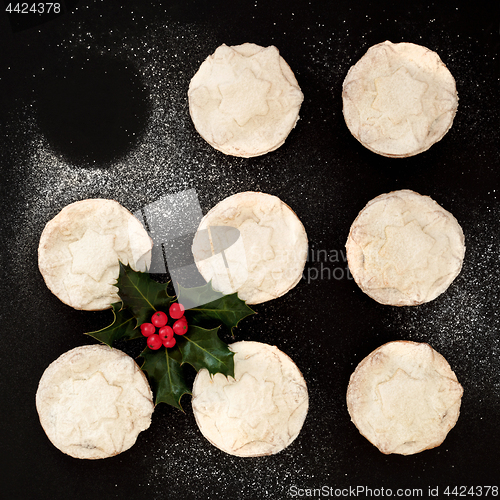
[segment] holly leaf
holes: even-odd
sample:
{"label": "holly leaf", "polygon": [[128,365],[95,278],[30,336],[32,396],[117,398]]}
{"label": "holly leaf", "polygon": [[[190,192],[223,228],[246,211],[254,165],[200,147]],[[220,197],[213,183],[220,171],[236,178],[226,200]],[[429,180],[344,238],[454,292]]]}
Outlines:
{"label": "holly leaf", "polygon": [[118,279],[116,285],[118,288],[118,294],[123,303],[123,308],[130,308],[137,321],[137,325],[148,322],[151,316],[155,311],[160,310],[168,311],[169,306],[175,301],[175,297],[169,296],[167,292],[167,285],[159,283],[152,279],[149,273],[138,272],[120,262],[120,270]]}
{"label": "holly leaf", "polygon": [[220,340],[217,334],[218,327],[210,330],[205,329],[198,326],[189,325],[187,333],[178,339],[177,344],[182,355],[182,364],[187,363],[194,367],[196,372],[205,367],[211,375],[218,373],[228,376],[234,377],[234,354],[225,343]]}
{"label": "holly leaf", "polygon": [[127,340],[143,337],[140,330],[135,328],[136,324],[135,318],[131,311],[127,309],[122,309],[122,302],[111,304],[114,319],[110,325],[100,330],[92,332],[87,332],[86,334],[112,347],[113,342],[120,339]]}
{"label": "holly leaf", "polygon": [[[176,347],[166,349],[162,346],[159,350],[144,349],[140,356],[144,360],[141,368],[147,375],[155,396],[155,404],[166,403],[183,411],[180,402],[183,394],[192,394],[184,378],[184,364],[189,364],[197,371],[206,368],[212,376],[218,373],[234,377],[234,354],[225,343],[220,340],[217,333],[221,323],[231,330],[238,325],[239,321],[255,312],[234,294],[227,295],[214,291],[210,283],[190,290],[179,287],[179,300],[186,308],[185,314],[189,325],[187,334],[177,337]],[[168,312],[170,305],[178,299],[168,294],[167,289],[168,284],[157,283],[149,274],[136,271],[120,262],[120,272],[116,284],[121,302],[112,304],[113,322],[103,329],[86,334],[110,346],[116,341],[134,339],[143,337],[138,325],[149,321],[154,312],[160,310]]]}
{"label": "holly leaf", "polygon": [[166,349],[162,348],[156,351],[147,348],[139,355],[145,360],[140,369],[146,372],[154,394],[155,394],[155,405],[163,402],[175,407],[183,411],[180,401],[184,394],[192,394],[184,379],[183,370],[181,364],[182,357],[178,348],[174,348]]}
{"label": "holly leaf", "polygon": [[198,325],[224,324],[230,331],[233,335],[233,330],[242,319],[256,313],[245,302],[240,299],[236,293],[225,295],[212,289],[211,283],[199,287],[187,289],[178,284],[178,302],[182,304],[186,309],[185,315],[189,324]]}

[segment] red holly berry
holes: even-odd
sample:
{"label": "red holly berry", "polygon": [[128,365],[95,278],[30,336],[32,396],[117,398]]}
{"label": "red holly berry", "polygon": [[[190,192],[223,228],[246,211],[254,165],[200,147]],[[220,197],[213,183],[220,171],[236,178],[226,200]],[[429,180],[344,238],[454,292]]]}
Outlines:
{"label": "red holly berry", "polygon": [[161,311],[156,311],[153,315],[151,319],[151,323],[156,327],[160,328],[166,325],[168,321],[168,315]]}
{"label": "red holly berry", "polygon": [[148,337],[153,334],[154,334],[156,330],[154,325],[151,323],[144,323],[140,325],[140,327],[141,333],[146,337]]}
{"label": "red holly berry", "polygon": [[147,339],[147,344],[150,349],[155,350],[159,349],[162,345],[162,341],[158,334],[154,334],[150,335]]}
{"label": "red holly berry", "polygon": [[183,316],[182,318],[176,321],[173,325],[173,330],[175,334],[179,335],[183,335],[187,332],[188,326],[187,320]]}
{"label": "red holly berry", "polygon": [[169,307],[169,312],[170,316],[174,319],[179,319],[184,315],[185,309],[183,305],[179,303],[174,303]]}
{"label": "red holly berry", "polygon": [[171,336],[173,337],[166,338],[163,342],[164,347],[169,348],[173,347],[176,343],[176,341],[175,337]]}
{"label": "red holly berry", "polygon": [[165,326],[161,328],[160,327],[158,335],[162,341],[163,342],[169,338],[173,338],[174,334],[174,333],[173,329],[169,326]]}

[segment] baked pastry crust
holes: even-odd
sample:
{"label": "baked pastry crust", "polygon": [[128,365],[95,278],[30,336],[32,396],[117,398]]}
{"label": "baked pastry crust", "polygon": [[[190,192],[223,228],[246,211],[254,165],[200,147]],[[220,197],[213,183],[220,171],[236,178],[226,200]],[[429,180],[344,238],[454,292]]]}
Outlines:
{"label": "baked pastry crust", "polygon": [[200,370],[194,380],[192,405],[197,424],[204,436],[215,446],[228,454],[244,457],[269,455],[277,453],[292,443],[300,432],[308,411],[308,396],[306,384],[298,368],[290,358],[276,347],[257,342],[240,341],[229,346],[234,353],[235,378],[227,378],[219,373],[211,377],[206,369]]}
{"label": "baked pastry crust", "polygon": [[343,112],[346,123],[353,136],[370,150],[381,155],[391,157],[405,157],[415,155],[424,151],[443,138],[452,125],[458,106],[458,97],[454,78],[436,53],[424,47],[411,43],[393,43],[386,41],[371,47],[359,61],[349,69],[343,84]]}
{"label": "baked pastry crust", "polygon": [[66,206],[51,220],[46,224],[40,239],[38,251],[38,259],[39,269],[49,289],[64,303],[76,309],[93,311],[106,309],[119,300],[115,284],[119,274],[119,261],[137,271],[145,272],[149,267],[151,260],[151,251],[153,242],[139,221],[127,210],[116,201],[105,199],[86,199]]}
{"label": "baked pastry crust", "polygon": [[413,454],[439,446],[458,420],[463,389],[445,358],[427,344],[407,341],[395,341],[382,345],[361,361],[351,376],[347,392],[347,407],[352,420],[360,433],[385,454],[395,453],[405,455]]}
{"label": "baked pastry crust", "polygon": [[465,244],[462,229],[453,215],[441,207],[428,196],[423,196],[411,190],[400,190],[381,195],[371,200],[359,214],[352,224],[346,244],[347,260],[352,276],[361,289],[379,303],[398,306],[421,304],[432,300],[444,292],[460,272],[465,254]]}
{"label": "baked pastry crust", "polygon": [[[214,289],[225,294],[238,292],[239,298],[250,304],[256,304],[280,297],[294,287],[301,279],[307,257],[308,241],[304,227],[292,209],[275,196],[258,192],[241,192],[224,199],[214,207],[203,217],[193,241],[192,251],[198,269],[207,282],[211,280]],[[224,251],[224,255],[215,250],[215,229],[225,226],[237,228],[240,234],[238,240]],[[205,237],[208,229],[209,238]]]}
{"label": "baked pastry crust", "polygon": [[204,61],[190,83],[188,94],[190,115],[199,134],[212,146],[225,154],[244,157],[251,157],[265,154],[281,146],[299,118],[299,111],[303,96],[293,72],[274,46],[262,47],[252,43],[229,47],[224,44],[217,48],[215,52]]}
{"label": "baked pastry crust", "polygon": [[119,350],[101,345],[88,345],[73,349],[65,353],[49,365],[41,377],[36,395],[36,406],[42,427],[50,440],[59,450],[73,457],[83,459],[99,459],[114,456],[130,448],[136,441],[138,434],[150,426],[154,406],[150,387],[144,374],[132,358]]}

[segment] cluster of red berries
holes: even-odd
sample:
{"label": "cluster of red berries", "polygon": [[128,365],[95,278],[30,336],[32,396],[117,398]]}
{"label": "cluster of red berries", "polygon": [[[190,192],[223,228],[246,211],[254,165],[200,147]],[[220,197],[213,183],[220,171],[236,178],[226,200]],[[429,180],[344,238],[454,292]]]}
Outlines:
{"label": "cluster of red berries", "polygon": [[[176,340],[173,334],[183,335],[187,332],[188,324],[184,314],[185,310],[181,303],[173,303],[169,309],[169,314],[172,319],[176,320],[171,327],[167,325],[169,318],[165,312],[159,311],[155,312],[152,317],[150,323],[143,323],[140,327],[141,332],[147,339],[147,344],[150,349],[155,350],[159,349],[162,345],[167,348],[171,348],[176,344]],[[156,334],[156,328],[160,329]]]}

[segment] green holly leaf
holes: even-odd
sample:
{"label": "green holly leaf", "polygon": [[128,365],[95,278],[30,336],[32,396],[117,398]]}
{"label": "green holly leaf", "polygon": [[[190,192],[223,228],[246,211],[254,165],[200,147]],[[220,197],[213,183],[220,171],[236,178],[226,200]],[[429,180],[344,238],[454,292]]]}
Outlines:
{"label": "green holly leaf", "polygon": [[148,321],[153,313],[158,310],[168,311],[169,306],[175,301],[175,297],[169,296],[167,292],[167,285],[156,282],[151,278],[150,274],[136,271],[120,262],[120,273],[116,285],[119,289],[118,294],[123,303],[123,308],[129,308],[137,320],[136,324],[139,325]]}
{"label": "green holly leaf", "polygon": [[210,374],[221,373],[225,375],[234,377],[234,354],[225,343],[220,340],[217,334],[218,328],[209,330],[196,326],[189,325],[187,333],[178,339],[177,344],[182,355],[182,364],[187,363],[194,367],[196,371],[206,367]]}
{"label": "green holly leaf", "polygon": [[177,347],[167,349],[162,348],[155,351],[147,348],[139,355],[145,360],[140,369],[146,372],[155,397],[155,405],[162,402],[170,405],[183,411],[180,401],[184,394],[192,394],[184,380],[184,376],[181,361],[182,357]]}
{"label": "green holly leaf", "polygon": [[[235,328],[242,319],[256,313],[245,302],[240,299],[236,293],[225,295],[212,289],[211,283],[208,283],[200,287],[186,289],[179,285],[178,296],[178,300],[186,309],[185,315],[189,324],[210,326],[222,323],[233,333],[233,328]],[[200,304],[191,307],[192,304]]]}
{"label": "green holly leaf", "polygon": [[[220,340],[217,333],[222,323],[231,331],[244,318],[255,312],[239,299],[236,293],[227,295],[214,291],[210,283],[201,287],[190,289],[179,287],[179,300],[186,308],[185,316],[188,321],[188,330],[185,335],[176,337],[177,343],[175,347],[167,349],[163,347],[157,350],[144,349],[140,356],[144,360],[141,369],[146,373],[155,396],[155,404],[165,403],[182,410],[180,402],[183,394],[192,394],[184,378],[184,364],[189,364],[197,371],[206,368],[211,375],[221,373],[226,376],[234,376],[234,354],[225,343]],[[167,313],[171,304],[176,301],[176,297],[168,295],[167,284],[158,283],[147,273],[138,272],[120,262],[120,272],[116,284],[121,302],[112,304],[113,321],[108,327],[86,334],[110,346],[116,341],[143,338],[141,331],[137,326],[149,321],[155,311],[161,310]]]}
{"label": "green holly leaf", "polygon": [[88,335],[112,347],[113,342],[120,339],[127,340],[142,337],[140,330],[135,328],[136,324],[135,317],[129,309],[122,309],[122,302],[112,304],[112,310],[114,318],[112,323],[108,326],[100,330],[86,333]]}

